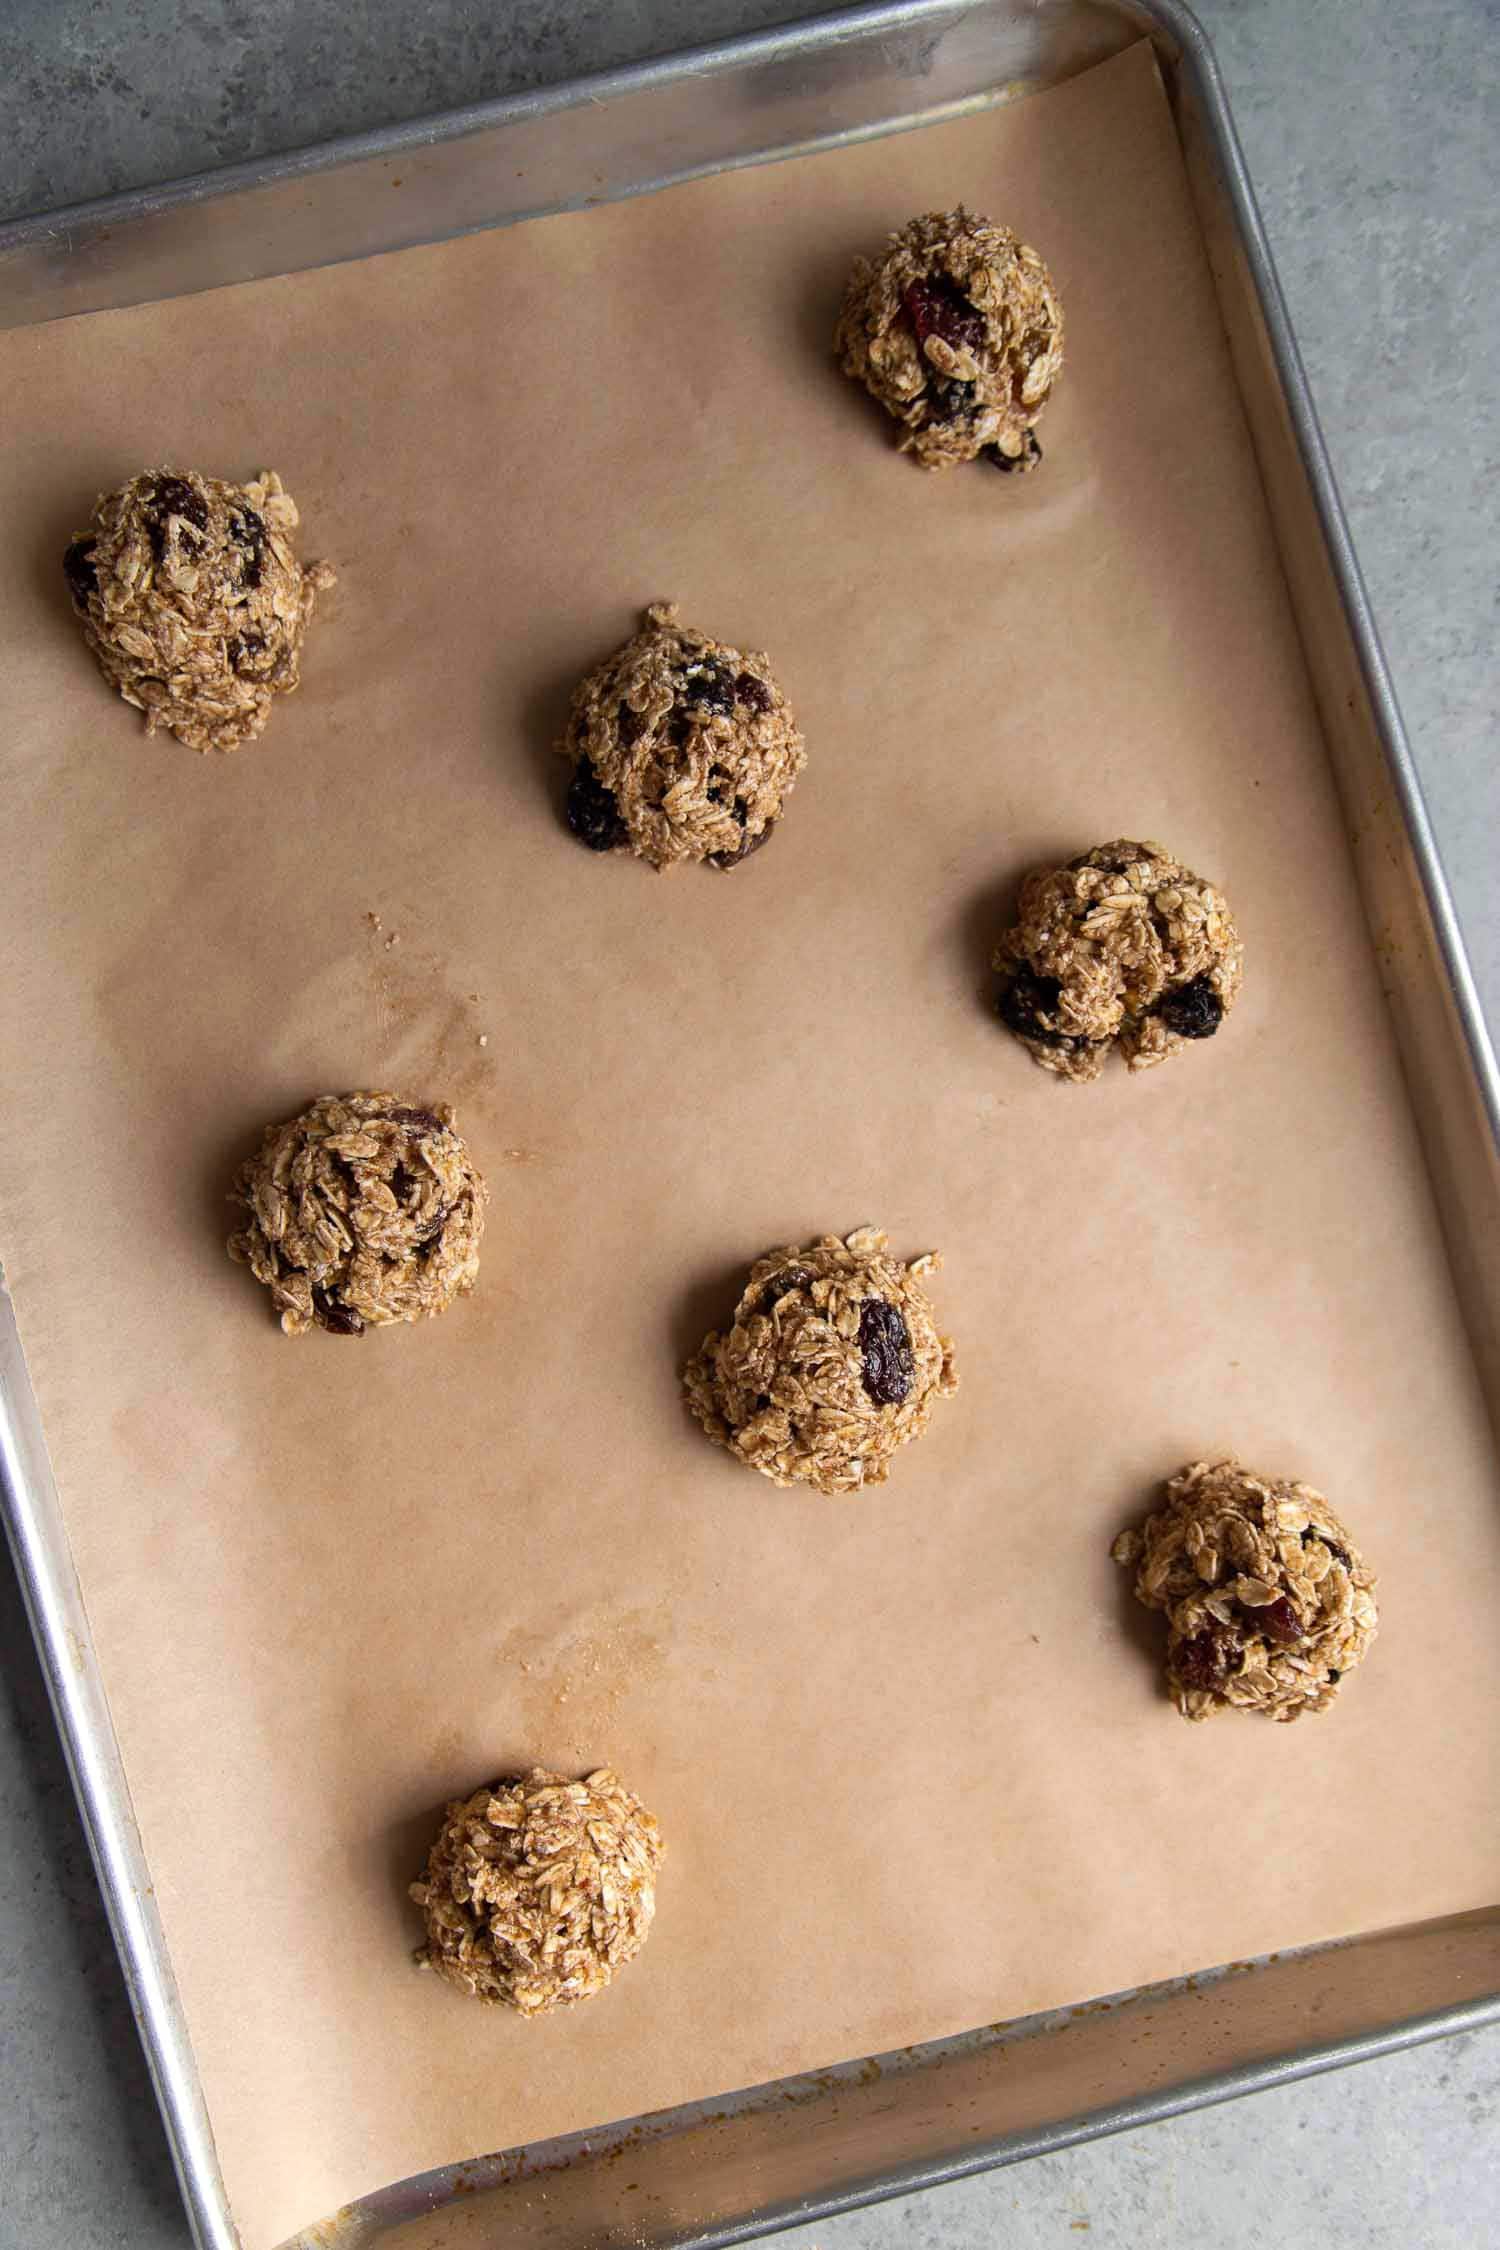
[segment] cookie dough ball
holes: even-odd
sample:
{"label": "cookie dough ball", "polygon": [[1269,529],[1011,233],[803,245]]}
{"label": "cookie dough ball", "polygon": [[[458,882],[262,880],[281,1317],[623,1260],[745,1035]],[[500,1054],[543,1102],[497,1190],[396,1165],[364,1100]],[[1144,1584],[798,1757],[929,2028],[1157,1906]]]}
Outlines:
{"label": "cookie dough ball", "polygon": [[475,1997],[532,2017],[600,1992],[645,1943],[655,1912],[655,1883],[664,1848],[658,1823],[612,1771],[600,1769],[579,1782],[539,1767],[450,1804],[422,1877],[409,1893],[424,1912],[428,1940],[417,1959]]}
{"label": "cookie dough ball", "polygon": [[64,573],[88,643],[107,681],[146,716],[148,734],[163,726],[192,750],[231,750],[264,730],[274,697],[297,688],[301,645],[319,592],[335,582],[328,563],[300,564],[291,541],[299,514],[274,471],[241,486],[198,474],[165,470],[143,475],[98,501],[90,527],[71,542],[64,556]]}
{"label": "cookie dough ball", "polygon": [[641,631],[582,679],[573,696],[566,735],[558,747],[576,766],[567,800],[567,825],[588,848],[602,852],[625,846],[659,870],[686,859],[732,869],[767,842],[805,759],[803,739],[764,655],[731,648],[679,624],[676,604],[649,607]]}
{"label": "cookie dough ball", "polygon": [[899,445],[931,469],[983,457],[1001,471],[1026,472],[1042,459],[1034,428],[1062,369],[1063,312],[1050,276],[1040,257],[1010,230],[959,209],[920,216],[891,237],[882,256],[855,264],[834,335],[841,364],[903,426]]}
{"label": "cookie dough ball", "polygon": [[1038,870],[1022,886],[1017,924],[1005,935],[993,959],[1001,980],[997,1013],[1042,1068],[1080,1083],[1098,1078],[1110,1048],[1117,1048],[1133,1070],[1146,1069],[1193,1041],[1206,1040],[1217,1031],[1241,989],[1243,951],[1227,901],[1218,889],[1180,864],[1159,843],[1118,840],[1089,851],[1061,868]]}
{"label": "cookie dough ball", "polygon": [[804,1483],[830,1496],[886,1481],[892,1454],[927,1428],[934,1400],[957,1389],[951,1342],[939,1334],[923,1281],[940,1261],[930,1254],[905,1265],[889,1257],[885,1233],[866,1227],[843,1239],[831,1235],[808,1245],[771,1251],[754,1264],[728,1334],[710,1333],[683,1374],[687,1404],[710,1437],[781,1487]]}
{"label": "cookie dough ball", "polygon": [[1167,1687],[1184,1717],[1198,1721],[1228,1707],[1258,1711],[1284,1723],[1328,1708],[1347,1674],[1360,1662],[1375,1637],[1377,1618],[1373,1577],[1325,1497],[1308,1485],[1257,1477],[1232,1460],[1187,1465],[1167,1483],[1163,1508],[1114,1541],[1113,1559],[1135,1572],[1135,1595],[1146,1607],[1164,1612],[1168,1623]]}
{"label": "cookie dough ball", "polygon": [[474,1286],[488,1193],[447,1106],[414,1107],[385,1092],[322,1096],[294,1120],[265,1129],[261,1150],[240,1167],[231,1197],[247,1214],[244,1226],[228,1239],[228,1253],[268,1286],[284,1332],[296,1336],[315,1326],[340,1337],[440,1313]]}

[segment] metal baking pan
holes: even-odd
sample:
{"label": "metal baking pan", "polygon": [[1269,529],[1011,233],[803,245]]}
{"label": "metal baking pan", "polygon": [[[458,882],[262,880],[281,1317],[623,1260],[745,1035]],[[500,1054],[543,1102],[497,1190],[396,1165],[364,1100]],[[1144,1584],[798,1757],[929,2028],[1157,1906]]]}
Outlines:
{"label": "metal baking pan", "polygon": [[[826,17],[647,65],[0,227],[0,326],[17,326],[370,255],[964,114],[1073,74],[1146,36],[1163,71],[1347,818],[1349,837],[1483,1382],[1500,1417],[1500,1075],[1474,990],[1398,711],[1222,87],[1204,34],[1175,0],[911,0]],[[723,2244],[1500,2018],[1500,1906],[1214,1972],[464,2164],[394,2185],[307,2229],[288,2250],[509,2243]],[[0,1301],[0,1455],[6,1523],[197,2241],[224,2250],[235,2239],[8,1298]]]}

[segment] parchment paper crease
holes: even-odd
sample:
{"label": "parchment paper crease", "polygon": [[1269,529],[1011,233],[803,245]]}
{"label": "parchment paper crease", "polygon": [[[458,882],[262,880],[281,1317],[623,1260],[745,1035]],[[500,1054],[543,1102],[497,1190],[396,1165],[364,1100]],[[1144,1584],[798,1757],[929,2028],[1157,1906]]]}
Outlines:
{"label": "parchment paper crease", "polygon": [[[248,2250],[419,2168],[1231,1957],[1481,1903],[1493,1895],[1499,1801],[1495,1474],[1166,107],[1145,49],[1003,113],[437,249],[2,338],[6,1121],[0,1235],[223,2164]],[[57,561],[97,490],[162,461],[234,476],[277,467],[342,578],[310,636],[303,688],[258,745],[217,761],[144,736],[86,660]],[[678,1406],[675,1367],[766,1245],[872,1220],[948,1261],[933,1287],[965,1384],[880,1493],[847,1505],[774,1490],[707,1446]],[[1161,1473],[1222,1448],[1324,1484],[1382,1574],[1382,1639],[1333,1716],[1293,1728],[1176,1719],[1106,1549]],[[381,1085],[453,1101],[496,1193],[478,1296],[424,1331],[288,1342],[222,1246],[228,1176],[261,1125],[326,1089]],[[671,1847],[648,1951],[600,2002],[542,2024],[482,2011],[412,1971],[404,1892],[440,1801],[522,1761],[582,1767],[608,1756],[663,1819]],[[715,635],[770,650],[808,738],[809,765],[773,845],[729,878],[592,858],[561,832],[550,742],[573,678],[660,596]],[[1249,949],[1245,999],[1211,1049],[1079,1091],[1042,1076],[986,1013],[984,963],[1022,869],[1121,832],[1161,838],[1228,887]],[[1069,359],[1035,478],[921,474],[829,361],[828,334],[848,259],[915,211],[964,199],[1039,245],[1065,293]]]}

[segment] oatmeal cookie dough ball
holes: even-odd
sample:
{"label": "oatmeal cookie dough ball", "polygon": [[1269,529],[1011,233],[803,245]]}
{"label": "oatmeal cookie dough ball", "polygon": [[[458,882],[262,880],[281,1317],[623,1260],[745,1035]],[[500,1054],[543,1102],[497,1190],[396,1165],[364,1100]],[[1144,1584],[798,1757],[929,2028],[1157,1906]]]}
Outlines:
{"label": "oatmeal cookie dough ball", "polygon": [[957,1389],[951,1341],[939,1334],[923,1282],[940,1261],[932,1253],[905,1265],[889,1256],[886,1235],[868,1226],[843,1239],[834,1236],[768,1253],[754,1264],[728,1334],[710,1333],[683,1373],[687,1405],[709,1436],[781,1487],[802,1483],[831,1496],[886,1481],[893,1453],[927,1428],[934,1400]]}
{"label": "oatmeal cookie dough ball", "polygon": [[367,1327],[406,1323],[441,1312],[474,1285],[488,1196],[448,1106],[414,1107],[385,1092],[322,1096],[294,1120],[266,1128],[260,1151],[240,1167],[230,1199],[245,1209],[245,1224],[227,1240],[228,1253],[270,1289],[284,1332],[299,1336],[315,1326],[335,1335],[360,1335]]}
{"label": "oatmeal cookie dough ball", "polygon": [[162,726],[195,751],[229,750],[261,734],[276,696],[296,690],[302,644],[318,593],[335,582],[328,563],[299,564],[292,539],[299,513],[271,470],[242,487],[196,473],[163,470],[138,477],[98,501],[91,524],[65,550],[64,571],[84,635],[107,681],[145,715],[148,734]]}
{"label": "oatmeal cookie dough ball", "polygon": [[450,1804],[422,1877],[409,1892],[424,1913],[428,1939],[417,1960],[471,1995],[533,2017],[601,1992],[645,1944],[655,1912],[655,1884],[664,1846],[657,1821],[611,1771],[601,1768],[579,1782],[539,1767]]}
{"label": "oatmeal cookie dough ball", "polygon": [[1305,1484],[1258,1477],[1229,1460],[1186,1465],[1166,1486],[1164,1507],[1113,1543],[1114,1561],[1135,1572],[1136,1598],[1168,1619],[1166,1670],[1169,1689],[1183,1717],[1197,1721],[1230,1707],[1261,1712],[1282,1723],[1329,1708],[1342,1681],[1366,1654],[1378,1628],[1374,1578],[1323,1494]]}
{"label": "oatmeal cookie dough ball", "polygon": [[899,445],[931,469],[983,457],[1001,471],[1027,472],[1042,459],[1034,428],[1062,369],[1063,310],[1041,257],[1007,229],[960,208],[918,217],[891,238],[880,257],[856,261],[835,332],[835,348],[845,373],[862,383],[903,429]]}
{"label": "oatmeal cookie dough ball", "polygon": [[993,956],[1001,982],[997,1005],[1000,1018],[1042,1068],[1081,1083],[1097,1078],[1112,1047],[1137,1071],[1217,1032],[1240,990],[1244,952],[1227,902],[1218,888],[1178,863],[1160,843],[1117,840],[1083,854],[1063,867],[1035,871],[1023,883],[1017,920]]}
{"label": "oatmeal cookie dough ball", "polygon": [[764,655],[723,645],[681,624],[675,604],[652,605],[639,633],[582,679],[573,696],[566,734],[557,747],[576,767],[567,800],[567,823],[579,840],[597,852],[626,847],[659,870],[689,860],[732,869],[767,842],[806,757],[802,737]]}

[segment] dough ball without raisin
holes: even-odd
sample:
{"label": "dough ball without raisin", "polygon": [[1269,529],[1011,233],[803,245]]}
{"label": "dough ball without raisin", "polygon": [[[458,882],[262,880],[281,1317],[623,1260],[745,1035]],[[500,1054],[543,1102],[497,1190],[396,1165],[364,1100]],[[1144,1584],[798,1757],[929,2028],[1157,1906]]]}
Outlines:
{"label": "dough ball without raisin", "polygon": [[890,238],[882,255],[855,263],[835,332],[835,348],[842,366],[903,426],[899,445],[931,469],[982,457],[1002,471],[1026,472],[1042,459],[1034,428],[1062,369],[1063,309],[1041,258],[1009,229],[959,209],[918,217]]}
{"label": "dough ball without raisin", "polygon": [[323,1096],[290,1122],[266,1128],[260,1151],[241,1166],[230,1199],[245,1208],[245,1224],[228,1239],[228,1252],[269,1288],[284,1331],[296,1336],[315,1326],[338,1336],[361,1334],[367,1327],[406,1323],[441,1312],[474,1285],[488,1193],[447,1106],[415,1107],[383,1092]]}
{"label": "dough ball without raisin", "polygon": [[567,824],[583,844],[598,852],[627,847],[658,870],[688,859],[732,869],[767,842],[806,757],[802,737],[764,655],[730,648],[680,624],[675,604],[649,607],[641,631],[583,678],[573,696],[566,735],[557,747],[575,763],[567,801]]}
{"label": "dough ball without raisin", "polygon": [[274,472],[266,471],[244,487],[197,474],[164,470],[141,476],[99,500],[90,525],[66,549],[63,569],[88,642],[108,683],[145,714],[148,734],[162,726],[195,751],[229,750],[262,733],[275,696],[296,690],[302,644],[318,593],[335,582],[328,563],[300,565],[292,541],[299,513]]}
{"label": "dough ball without raisin", "polygon": [[890,1257],[884,1233],[865,1227],[843,1239],[833,1236],[771,1252],[755,1263],[727,1334],[710,1333],[683,1373],[687,1405],[711,1438],[782,1487],[805,1483],[828,1495],[885,1482],[894,1452],[926,1429],[934,1400],[957,1389],[951,1342],[939,1334],[923,1282],[940,1261],[932,1254],[906,1265]]}
{"label": "dough ball without raisin", "polygon": [[1113,1559],[1135,1572],[1136,1599],[1167,1617],[1167,1685],[1183,1717],[1199,1721],[1226,1707],[1257,1711],[1284,1723],[1327,1708],[1375,1638],[1377,1617],[1373,1577],[1325,1497],[1309,1485],[1256,1476],[1230,1460],[1185,1466],[1165,1487],[1165,1506],[1114,1542]]}
{"label": "dough ball without raisin", "polygon": [[1227,901],[1217,888],[1176,861],[1161,844],[1117,839],[1058,867],[1039,870],[1026,877],[1016,920],[993,956],[1000,981],[997,1013],[1042,1068],[1081,1083],[1097,1078],[1112,1047],[1137,1071],[1216,1033],[1240,991],[1244,953]]}
{"label": "dough ball without raisin", "polygon": [[411,1897],[424,1911],[428,1940],[417,1959],[469,1994],[531,2017],[601,1992],[645,1944],[654,1915],[656,1878],[664,1849],[658,1822],[610,1770],[601,1769],[578,1781],[538,1767],[450,1804],[421,1879],[411,1886]]}

